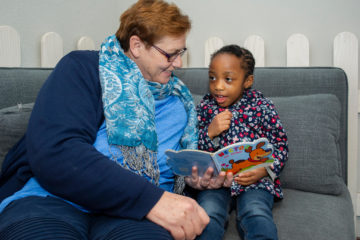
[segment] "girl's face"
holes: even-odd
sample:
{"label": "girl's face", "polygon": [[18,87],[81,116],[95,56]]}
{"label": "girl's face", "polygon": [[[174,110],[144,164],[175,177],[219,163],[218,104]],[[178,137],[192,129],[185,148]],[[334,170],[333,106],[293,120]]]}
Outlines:
{"label": "girl's face", "polygon": [[166,36],[161,39],[154,44],[154,46],[144,47],[141,52],[141,57],[139,58],[137,63],[141,72],[146,80],[154,82],[158,82],[162,84],[166,84],[169,80],[171,76],[173,70],[182,66],[181,56],[177,55],[173,61],[169,62],[167,58],[162,51],[170,55],[180,52],[185,48],[186,40],[186,34],[179,37],[174,37]]}
{"label": "girl's face", "polygon": [[251,87],[253,80],[253,75],[248,76],[245,80],[246,71],[241,67],[241,60],[233,54],[224,53],[220,53],[212,59],[209,68],[209,84],[210,94],[215,98],[218,105],[225,108],[231,105],[241,99],[244,91],[244,89]]}

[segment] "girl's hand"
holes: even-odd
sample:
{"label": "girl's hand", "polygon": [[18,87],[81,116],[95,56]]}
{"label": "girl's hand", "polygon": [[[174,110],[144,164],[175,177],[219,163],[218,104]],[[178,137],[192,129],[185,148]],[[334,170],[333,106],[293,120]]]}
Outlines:
{"label": "girl's hand", "polygon": [[220,172],[218,176],[216,177],[213,176],[214,169],[210,167],[207,170],[203,176],[201,177],[198,176],[198,171],[197,167],[194,166],[192,169],[192,176],[186,177],[185,180],[186,183],[193,188],[200,190],[209,189],[217,189],[223,187],[230,187],[233,180],[233,174],[229,172],[227,175],[224,171]]}
{"label": "girl's hand", "polygon": [[258,181],[262,178],[268,175],[267,171],[264,166],[244,173],[240,173],[240,174],[234,177],[234,181],[241,185],[246,186],[250,185],[257,182]]}
{"label": "girl's hand", "polygon": [[232,115],[232,114],[227,108],[226,110],[216,115],[210,124],[208,128],[208,136],[209,136],[211,140],[215,137],[222,133],[224,131],[229,129],[231,121]]}

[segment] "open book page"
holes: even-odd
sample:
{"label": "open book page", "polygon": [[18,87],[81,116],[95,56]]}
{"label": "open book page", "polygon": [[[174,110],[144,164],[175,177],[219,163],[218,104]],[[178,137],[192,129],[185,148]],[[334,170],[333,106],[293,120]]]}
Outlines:
{"label": "open book page", "polygon": [[234,175],[260,167],[265,167],[271,165],[274,161],[272,156],[273,152],[273,148],[266,138],[261,138],[252,142],[239,142],[228,146],[219,150],[214,153],[198,150],[182,150],[178,151],[170,150],[164,151],[168,158],[167,163],[173,170],[176,175],[186,176],[190,176],[192,167],[197,165],[199,177],[204,174],[208,167],[214,167],[214,175],[218,175],[219,171],[232,172]]}
{"label": "open book page", "polygon": [[230,145],[215,152],[214,156],[214,160],[219,167],[220,171],[233,172],[234,175],[260,167],[270,166],[274,161],[272,156],[273,152],[273,148],[266,138],[261,138],[251,142],[241,142]]}
{"label": "open book page", "polygon": [[165,153],[168,158],[167,163],[172,169],[176,175],[185,176],[191,176],[192,167],[195,166],[198,168],[198,173],[200,177],[204,174],[208,167],[214,168],[214,175],[218,175],[218,170],[217,170],[212,158],[212,153],[198,150],[182,150],[178,151],[168,150]]}

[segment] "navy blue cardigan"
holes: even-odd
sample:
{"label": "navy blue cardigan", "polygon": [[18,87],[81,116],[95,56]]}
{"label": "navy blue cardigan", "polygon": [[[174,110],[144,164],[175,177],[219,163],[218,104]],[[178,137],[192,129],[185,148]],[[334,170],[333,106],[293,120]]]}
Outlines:
{"label": "navy blue cardigan", "polygon": [[31,176],[35,176],[39,183],[51,193],[83,206],[88,209],[108,215],[127,218],[140,219],[144,217],[157,202],[162,195],[164,191],[149,182],[144,178],[124,169],[113,161],[110,161],[93,147],[97,132],[104,119],[98,65],[99,57],[97,51],[74,51],[63,57],[44,84],[39,93],[30,118],[27,132],[17,145],[13,147],[5,159],[0,179],[0,201],[20,189]]}

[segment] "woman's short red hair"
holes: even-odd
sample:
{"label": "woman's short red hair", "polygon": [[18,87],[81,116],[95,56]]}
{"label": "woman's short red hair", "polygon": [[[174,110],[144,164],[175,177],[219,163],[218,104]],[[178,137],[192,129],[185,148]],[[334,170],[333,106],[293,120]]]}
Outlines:
{"label": "woman's short red hair", "polygon": [[165,36],[177,37],[187,33],[191,27],[191,23],[187,15],[183,15],[178,7],[174,4],[170,4],[161,0],[140,0],[133,5],[120,16],[120,26],[116,33],[116,36],[125,52],[129,49],[129,40],[131,36],[136,35],[149,46],[153,45],[158,40]]}

